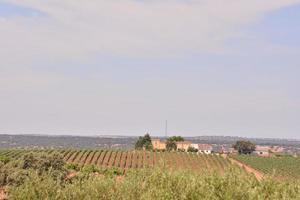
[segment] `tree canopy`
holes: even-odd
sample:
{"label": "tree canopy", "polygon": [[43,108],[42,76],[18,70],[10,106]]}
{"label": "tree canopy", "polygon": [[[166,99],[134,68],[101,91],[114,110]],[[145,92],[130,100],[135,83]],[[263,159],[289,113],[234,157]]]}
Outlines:
{"label": "tree canopy", "polygon": [[177,147],[176,142],[184,141],[184,138],[180,136],[171,136],[173,137],[169,137],[167,140],[166,145],[166,150],[168,151],[177,150]]}
{"label": "tree canopy", "polygon": [[169,137],[167,140],[167,141],[171,141],[176,142],[184,141],[184,138],[181,136],[171,136],[173,137]]}
{"label": "tree canopy", "polygon": [[237,141],[233,146],[233,148],[239,152],[239,154],[251,154],[254,150],[255,152],[256,147],[257,146],[253,143],[249,141],[244,141],[240,140],[242,141]]}
{"label": "tree canopy", "polygon": [[149,150],[153,149],[152,142],[150,141],[152,141],[150,136],[148,133],[146,134],[142,137],[139,137],[139,138],[135,144],[135,149],[140,150],[142,149]]}
{"label": "tree canopy", "polygon": [[173,141],[167,140],[166,145],[166,150],[168,151],[172,151],[175,150],[173,151],[177,150],[177,146],[175,141]]}
{"label": "tree canopy", "polygon": [[199,152],[197,151],[199,150],[194,147],[190,146],[189,148],[188,146],[187,152]]}

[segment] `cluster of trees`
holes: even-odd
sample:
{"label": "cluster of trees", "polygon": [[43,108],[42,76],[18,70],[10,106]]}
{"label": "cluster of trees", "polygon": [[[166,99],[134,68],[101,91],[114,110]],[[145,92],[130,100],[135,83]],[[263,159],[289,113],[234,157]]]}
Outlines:
{"label": "cluster of trees", "polygon": [[135,149],[140,150],[144,149],[145,150],[152,150],[153,148],[150,135],[148,133],[143,136],[144,137],[139,137],[139,138],[135,144]]}
{"label": "cluster of trees", "polygon": [[199,151],[199,150],[191,146],[187,149],[187,152],[195,152],[195,153]]}
{"label": "cluster of trees", "polygon": [[238,151],[239,154],[249,154],[253,153],[256,149],[256,145],[253,143],[249,141],[244,141],[240,140],[242,141],[237,141],[233,146],[234,149]]}
{"label": "cluster of trees", "polygon": [[[138,150],[153,150],[153,147],[151,137],[148,133],[138,139],[135,144],[135,149]],[[166,142],[166,150],[169,151],[173,151],[177,150],[177,147],[176,142],[180,142],[184,141],[184,138],[180,136],[171,136],[173,137],[169,137]],[[191,149],[191,151],[193,150],[194,152],[194,149]]]}
{"label": "cluster of trees", "polygon": [[177,150],[177,146],[176,142],[180,142],[184,141],[184,138],[180,136],[171,136],[173,137],[169,137],[167,140],[166,145],[166,150],[169,151],[173,151]]}

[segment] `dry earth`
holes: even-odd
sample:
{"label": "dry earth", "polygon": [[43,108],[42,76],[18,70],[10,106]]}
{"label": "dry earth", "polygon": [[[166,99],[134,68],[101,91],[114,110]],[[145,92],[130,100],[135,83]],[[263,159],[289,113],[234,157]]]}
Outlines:
{"label": "dry earth", "polygon": [[0,200],[7,200],[8,198],[7,194],[4,188],[0,188]]}
{"label": "dry earth", "polygon": [[264,174],[261,172],[243,163],[232,158],[230,158],[230,159],[232,163],[237,165],[242,168],[246,170],[246,172],[253,174],[256,178],[256,179],[260,181],[264,178]]}

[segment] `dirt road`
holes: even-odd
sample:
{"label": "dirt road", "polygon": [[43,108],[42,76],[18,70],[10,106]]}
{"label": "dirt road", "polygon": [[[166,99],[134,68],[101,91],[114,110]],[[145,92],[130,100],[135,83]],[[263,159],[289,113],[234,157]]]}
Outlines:
{"label": "dirt road", "polygon": [[232,158],[230,158],[230,159],[233,164],[237,164],[240,167],[246,170],[246,172],[253,174],[256,178],[256,179],[260,181],[263,180],[264,176],[264,174],[263,173],[258,171],[259,170],[256,170],[253,168],[243,163]]}

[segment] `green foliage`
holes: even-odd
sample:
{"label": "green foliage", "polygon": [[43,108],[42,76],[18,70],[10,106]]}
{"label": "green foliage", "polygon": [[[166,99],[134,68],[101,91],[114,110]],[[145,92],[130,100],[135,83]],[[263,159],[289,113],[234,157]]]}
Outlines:
{"label": "green foliage", "polygon": [[64,166],[64,162],[60,156],[56,154],[48,155],[49,154],[29,153],[31,154],[26,154],[20,158],[13,161],[8,162],[8,163],[0,166],[0,186],[10,185],[15,186],[21,185],[33,174],[41,175],[46,174],[54,179],[62,181],[66,174]]}
{"label": "green foliage", "polygon": [[66,169],[70,170],[79,171],[80,170],[80,166],[78,164],[74,163],[68,163],[65,165]]}
{"label": "green foliage", "polygon": [[171,138],[170,136],[167,140],[166,145],[166,150],[169,151],[173,151],[177,150],[177,147],[176,142],[179,142],[184,141],[184,138],[180,136],[172,136]]}
{"label": "green foliage", "polygon": [[86,174],[92,174],[90,173],[100,172],[101,171],[100,168],[96,167],[98,166],[92,165],[88,165],[84,166],[81,170],[81,172],[82,172]]}
{"label": "green foliage", "polygon": [[233,148],[239,152],[239,154],[251,154],[254,150],[255,152],[256,147],[257,146],[253,143],[249,141],[237,141],[233,146]]}
{"label": "green foliage", "polygon": [[3,162],[1,163],[6,164],[10,161],[9,157],[1,155],[0,156],[0,163]]}
{"label": "green foliage", "polygon": [[189,148],[188,146],[187,152],[198,152],[198,149],[195,148],[191,146]]}
{"label": "green foliage", "polygon": [[102,171],[102,175],[103,174],[107,176],[114,176],[112,177],[116,176],[120,176],[124,174],[123,173],[122,170],[121,170],[117,168],[108,168],[110,169],[106,169]]}
{"label": "green foliage", "polygon": [[166,150],[169,151],[173,151],[177,150],[177,146],[175,141],[173,141],[167,140],[166,145]]}
{"label": "green foliage", "polygon": [[11,188],[9,192],[12,198],[16,200],[43,199],[63,199],[82,200],[87,199],[91,200],[96,199],[103,199],[138,200],[142,199],[146,200],[155,199],[196,200],[200,199],[229,200],[235,199],[248,200],[252,199],[263,200],[279,200],[283,199],[296,200],[300,198],[300,182],[289,183],[283,182],[275,182],[271,180],[264,180],[261,182],[257,181],[253,176],[245,174],[242,170],[232,170],[228,172],[223,176],[204,174],[201,175],[188,172],[177,172],[163,171],[158,168],[153,170],[135,170],[131,171],[121,180],[114,176],[101,176],[103,177],[91,176],[81,179],[77,179],[72,182],[68,182],[61,184],[46,176],[32,176],[26,180],[24,184],[18,187]]}
{"label": "green foliage", "polygon": [[300,158],[296,158],[288,156],[274,157],[267,158],[263,157],[245,155],[241,155],[239,156],[235,156],[234,158],[258,170],[269,176],[275,176],[276,178],[283,179],[300,179]]}
{"label": "green foliage", "polygon": [[135,144],[135,149],[140,150],[144,149],[147,150],[152,150],[153,148],[150,135],[148,133],[146,134],[142,137],[139,137],[139,138]]}
{"label": "green foliage", "polygon": [[47,154],[35,154],[32,153],[24,155],[23,160],[23,169],[27,169],[29,168],[43,172],[45,171],[54,170],[62,170],[64,167],[65,162],[63,160],[62,156],[59,154],[55,154],[51,155]]}
{"label": "green foliage", "polygon": [[[56,200],[65,199],[83,200],[104,199],[137,200],[142,199],[146,200],[155,199],[186,199],[190,200],[197,199],[232,200],[230,199],[253,200],[274,200],[289,199],[296,200],[300,199],[300,184],[299,180],[286,181],[286,180],[276,181],[270,178],[258,182],[253,175],[246,174],[243,170],[236,168],[229,169],[224,167],[224,174],[215,173],[183,171],[175,171],[169,170],[169,161],[177,155],[184,156],[180,160],[188,161],[195,157],[208,158],[204,161],[198,159],[197,165],[201,165],[201,169],[205,164],[212,168],[216,167],[227,161],[221,157],[217,156],[200,155],[175,152],[167,152],[165,153],[156,153],[156,155],[166,159],[166,166],[159,168],[149,168],[137,170],[128,170],[125,176],[120,169],[114,168],[103,168],[93,165],[85,165],[77,171],[72,179],[68,179],[66,168],[75,169],[79,166],[66,165],[62,162],[60,157],[54,154],[46,155],[38,153],[30,154],[11,161],[5,164],[0,162],[0,179],[1,187],[6,186],[9,194],[9,199],[15,200],[48,199]],[[288,164],[297,167],[298,161],[290,160]],[[178,159],[175,163],[182,164],[183,168],[190,167],[184,162],[178,162]],[[292,159],[290,156],[283,159]],[[150,156],[150,151],[146,153]]]}
{"label": "green foliage", "polygon": [[166,140],[168,141],[179,142],[184,141],[184,138],[180,136],[174,136],[170,137]]}

